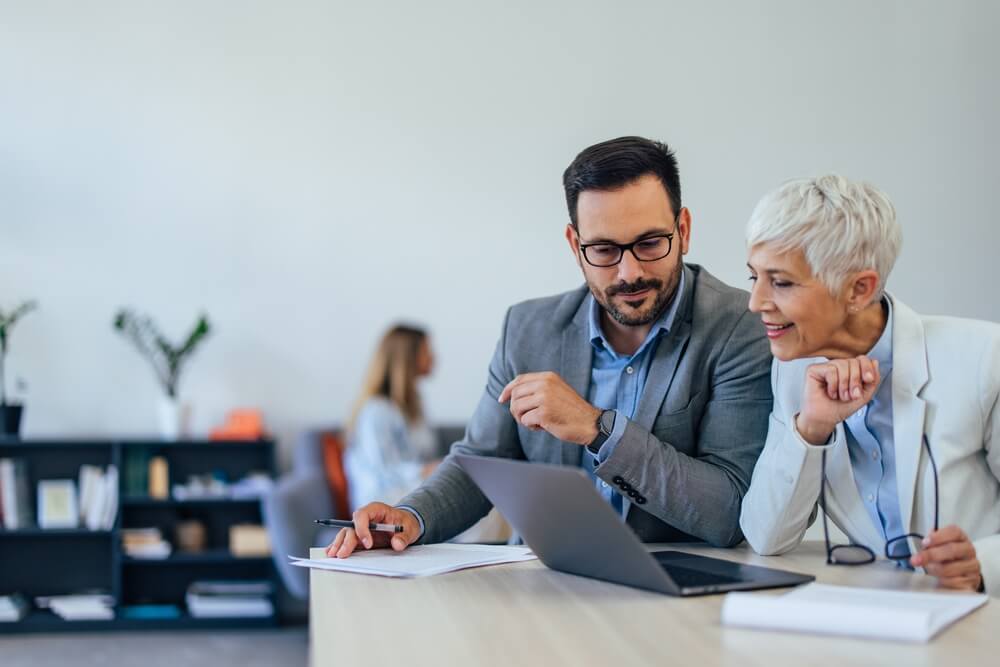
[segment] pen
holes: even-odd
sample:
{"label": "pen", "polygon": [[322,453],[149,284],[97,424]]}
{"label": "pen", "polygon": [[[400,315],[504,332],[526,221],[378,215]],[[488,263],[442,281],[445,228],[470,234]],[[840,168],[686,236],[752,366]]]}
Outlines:
{"label": "pen", "polygon": [[[351,520],[322,519],[318,519],[313,522],[325,526],[354,528],[356,524]],[[369,530],[372,530],[397,533],[404,531],[403,525],[386,524],[371,522],[369,525]]]}

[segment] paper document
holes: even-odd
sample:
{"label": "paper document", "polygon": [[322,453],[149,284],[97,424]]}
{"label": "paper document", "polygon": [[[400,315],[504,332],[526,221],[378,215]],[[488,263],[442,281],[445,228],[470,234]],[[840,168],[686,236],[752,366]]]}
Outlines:
{"label": "paper document", "polygon": [[914,592],[835,586],[812,583],[780,596],[769,596],[750,593],[729,593],[724,600],[721,620],[723,625],[752,628],[843,635],[870,638],[925,642],[952,623],[986,603],[989,596],[977,594]]}
{"label": "paper document", "polygon": [[429,576],[473,567],[531,560],[536,558],[529,548],[521,546],[501,546],[462,544],[433,544],[412,546],[401,552],[396,552],[390,549],[358,550],[346,559],[331,558],[315,559],[306,559],[289,556],[293,565],[315,569],[331,570],[392,577],[412,577]]}

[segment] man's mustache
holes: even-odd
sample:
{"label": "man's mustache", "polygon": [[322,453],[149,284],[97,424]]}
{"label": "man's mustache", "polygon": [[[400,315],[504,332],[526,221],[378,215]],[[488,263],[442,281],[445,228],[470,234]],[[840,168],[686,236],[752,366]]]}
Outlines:
{"label": "man's mustache", "polygon": [[605,292],[608,297],[612,297],[618,295],[626,295],[635,293],[650,289],[658,290],[662,288],[663,282],[657,279],[640,279],[631,283],[622,282],[606,288]]}

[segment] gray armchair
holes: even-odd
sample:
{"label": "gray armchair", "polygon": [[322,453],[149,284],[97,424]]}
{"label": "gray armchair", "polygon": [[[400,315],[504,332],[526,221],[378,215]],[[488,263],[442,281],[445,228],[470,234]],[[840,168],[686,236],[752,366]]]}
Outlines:
{"label": "gray armchair", "polygon": [[[333,538],[338,530],[313,524],[313,519],[334,517],[337,511],[324,468],[322,439],[326,433],[337,432],[335,428],[308,430],[300,434],[294,446],[291,471],[279,479],[263,500],[263,514],[271,545],[274,564],[289,593],[300,600],[308,598],[308,570],[290,565],[288,555],[307,556],[310,547],[327,545]],[[441,448],[439,454],[444,457],[452,443],[464,437],[464,426],[447,425],[435,428]]]}

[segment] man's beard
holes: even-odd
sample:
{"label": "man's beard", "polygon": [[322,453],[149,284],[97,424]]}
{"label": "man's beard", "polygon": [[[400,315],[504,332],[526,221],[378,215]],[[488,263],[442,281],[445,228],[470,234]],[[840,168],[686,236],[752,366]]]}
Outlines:
{"label": "man's beard", "polygon": [[[671,301],[680,282],[680,276],[684,263],[678,262],[677,270],[672,273],[665,282],[659,279],[640,279],[631,283],[621,282],[605,289],[603,294],[588,282],[588,286],[593,296],[609,315],[618,323],[625,326],[640,326],[652,323],[660,316],[665,308]],[[656,290],[653,303],[648,309],[642,311],[636,311],[630,308],[628,312],[623,312],[615,304],[611,298],[619,295],[639,292],[648,289]],[[649,298],[645,296],[644,301]]]}

